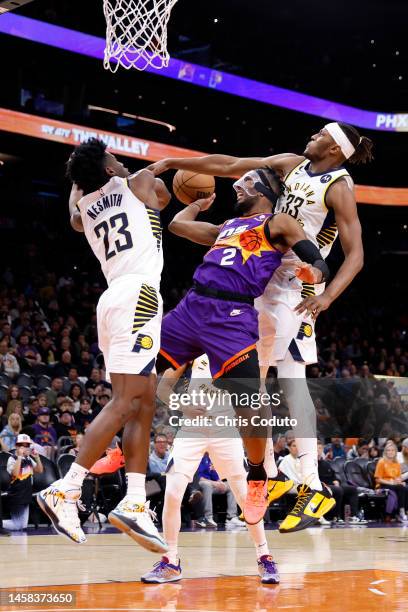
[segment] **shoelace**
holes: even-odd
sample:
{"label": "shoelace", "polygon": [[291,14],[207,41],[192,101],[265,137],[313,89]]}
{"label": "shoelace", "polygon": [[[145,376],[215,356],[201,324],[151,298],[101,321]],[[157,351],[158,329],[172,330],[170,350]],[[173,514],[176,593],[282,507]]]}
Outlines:
{"label": "shoelace", "polygon": [[308,486],[304,485],[303,484],[299,491],[296,503],[291,513],[295,515],[300,513],[302,511],[305,504],[306,500],[310,493],[310,490]]}
{"label": "shoelace", "polygon": [[157,574],[162,575],[166,569],[166,562],[162,561],[160,561],[153,565],[153,573]]}
{"label": "shoelace", "polygon": [[249,490],[249,496],[251,500],[251,501],[254,505],[259,506],[263,505],[265,503],[264,482],[262,481],[257,482],[259,483],[254,483],[250,489]]}

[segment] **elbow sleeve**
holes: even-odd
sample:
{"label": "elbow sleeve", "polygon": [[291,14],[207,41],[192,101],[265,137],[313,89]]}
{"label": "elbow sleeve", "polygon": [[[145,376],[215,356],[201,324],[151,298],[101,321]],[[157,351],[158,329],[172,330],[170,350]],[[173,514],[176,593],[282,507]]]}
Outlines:
{"label": "elbow sleeve", "polygon": [[301,240],[291,247],[292,249],[299,259],[307,263],[311,264],[322,272],[322,282],[327,282],[330,276],[330,271],[319,250],[311,241],[307,240]]}

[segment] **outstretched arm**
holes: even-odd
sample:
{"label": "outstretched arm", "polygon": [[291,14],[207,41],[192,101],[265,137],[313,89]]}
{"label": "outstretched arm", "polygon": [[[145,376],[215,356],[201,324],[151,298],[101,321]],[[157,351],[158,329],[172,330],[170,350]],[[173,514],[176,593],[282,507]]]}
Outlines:
{"label": "outstretched arm", "polygon": [[84,233],[83,225],[80,212],[78,211],[77,206],[78,203],[83,196],[83,191],[73,182],[69,199],[69,207],[70,221],[72,228],[76,231]]}
{"label": "outstretched arm", "polygon": [[179,169],[217,176],[226,177],[237,177],[250,170],[266,166],[270,167],[282,174],[286,174],[304,159],[304,157],[289,153],[285,153],[267,157],[241,158],[225,155],[217,154],[200,157],[184,158],[168,158],[147,166],[156,176],[170,169],[179,170]]}
{"label": "outstretched arm", "polygon": [[331,186],[327,195],[327,205],[333,208],[338,229],[341,243],[345,257],[344,261],[337,273],[322,295],[306,298],[298,305],[297,309],[299,313],[307,311],[309,315],[313,311],[315,317],[322,311],[327,309],[331,304],[347,287],[362,268],[364,261],[361,227],[357,212],[355,197],[345,180],[340,180]]}
{"label": "outstretched arm", "polygon": [[195,221],[198,214],[208,209],[216,198],[215,194],[205,199],[200,199],[187,206],[181,211],[175,215],[168,227],[169,231],[179,236],[201,245],[212,246],[218,237],[219,231],[219,226],[210,223]]}

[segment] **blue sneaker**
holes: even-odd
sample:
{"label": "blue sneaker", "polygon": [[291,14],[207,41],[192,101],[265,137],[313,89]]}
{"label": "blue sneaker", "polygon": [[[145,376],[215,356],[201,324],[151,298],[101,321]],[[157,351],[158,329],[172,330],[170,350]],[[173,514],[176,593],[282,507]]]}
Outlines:
{"label": "blue sneaker", "polygon": [[263,555],[258,561],[258,572],[261,578],[261,583],[268,584],[279,584],[280,578],[278,571],[277,566],[272,557],[268,555]]}
{"label": "blue sneaker", "polygon": [[145,583],[165,583],[179,581],[182,577],[182,571],[180,559],[177,566],[169,563],[169,559],[167,557],[163,556],[161,560],[154,565],[152,570],[148,572],[141,577],[141,581]]}

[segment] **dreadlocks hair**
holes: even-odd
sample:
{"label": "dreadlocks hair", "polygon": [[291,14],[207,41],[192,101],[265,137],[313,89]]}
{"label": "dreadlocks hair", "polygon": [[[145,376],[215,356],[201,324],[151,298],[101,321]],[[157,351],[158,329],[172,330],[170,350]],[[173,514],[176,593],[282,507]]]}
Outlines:
{"label": "dreadlocks hair", "polygon": [[104,162],[106,151],[106,144],[95,138],[90,138],[89,140],[81,144],[74,150],[69,159],[66,166],[66,174],[67,178],[77,185],[85,194],[90,193],[102,187],[108,181],[108,176],[105,170]]}
{"label": "dreadlocks hair", "polygon": [[374,157],[372,153],[373,143],[370,139],[364,136],[360,136],[359,132],[352,126],[346,123],[338,122],[338,124],[352,144],[355,148],[355,153],[346,161],[352,164],[366,163],[372,161]]}

